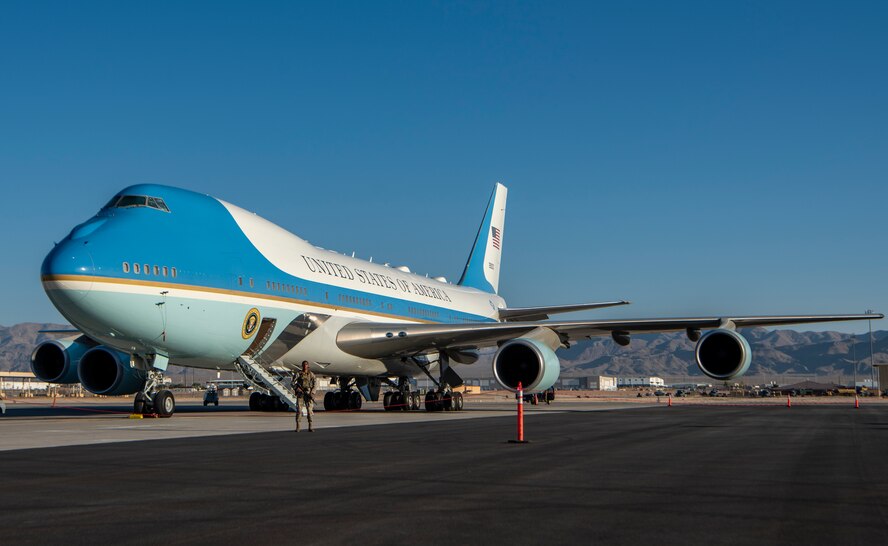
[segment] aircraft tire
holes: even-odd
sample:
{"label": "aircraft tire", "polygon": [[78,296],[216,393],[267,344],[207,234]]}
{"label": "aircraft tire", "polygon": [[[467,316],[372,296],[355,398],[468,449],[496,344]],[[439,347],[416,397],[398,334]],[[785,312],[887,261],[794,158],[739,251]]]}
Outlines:
{"label": "aircraft tire", "polygon": [[359,392],[355,391],[351,391],[349,398],[349,408],[353,410],[360,410],[362,406],[362,398]]}
{"label": "aircraft tire", "polygon": [[434,391],[431,391],[426,394],[425,399],[425,407],[426,411],[431,412],[437,411],[438,402],[437,395]]}
{"label": "aircraft tire", "polygon": [[258,392],[252,392],[249,398],[249,409],[252,411],[260,411],[260,401],[262,394]]}
{"label": "aircraft tire", "polygon": [[175,401],[172,393],[168,390],[161,390],[154,395],[153,402],[154,411],[160,418],[169,418],[175,413]]}
{"label": "aircraft tire", "polygon": [[143,414],[148,413],[148,411],[150,404],[145,394],[140,392],[135,395],[133,414]]}
{"label": "aircraft tire", "polygon": [[385,411],[390,411],[391,409],[391,404],[392,392],[385,392],[383,398],[383,406]]}
{"label": "aircraft tire", "polygon": [[329,391],[325,394],[323,403],[325,411],[331,411],[333,408],[333,401],[332,403],[333,395],[333,391]]}
{"label": "aircraft tire", "polygon": [[453,401],[454,411],[462,411],[463,407],[463,398],[462,393],[453,393]]}

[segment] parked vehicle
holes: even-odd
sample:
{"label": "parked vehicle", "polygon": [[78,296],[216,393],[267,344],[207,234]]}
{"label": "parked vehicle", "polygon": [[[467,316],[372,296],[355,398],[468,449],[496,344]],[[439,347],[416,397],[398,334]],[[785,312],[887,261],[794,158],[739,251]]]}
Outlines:
{"label": "parked vehicle", "polygon": [[209,404],[219,405],[219,399],[218,390],[216,385],[210,384],[207,389],[204,396],[203,404],[205,407]]}

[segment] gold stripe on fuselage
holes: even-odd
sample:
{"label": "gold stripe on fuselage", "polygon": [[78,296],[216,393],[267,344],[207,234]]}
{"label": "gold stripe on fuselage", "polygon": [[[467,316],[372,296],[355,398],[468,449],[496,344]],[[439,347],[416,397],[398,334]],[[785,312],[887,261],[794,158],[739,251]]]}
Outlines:
{"label": "gold stripe on fuselage", "polygon": [[264,300],[277,301],[286,303],[306,305],[336,310],[342,310],[382,317],[409,321],[416,323],[435,323],[428,320],[356,308],[347,307],[311,301],[259,293],[166,282],[146,282],[142,280],[121,278],[80,275],[45,275],[41,277],[41,282],[70,281],[83,281],[113,284],[118,284],[159,288],[172,288],[195,292],[205,292]]}

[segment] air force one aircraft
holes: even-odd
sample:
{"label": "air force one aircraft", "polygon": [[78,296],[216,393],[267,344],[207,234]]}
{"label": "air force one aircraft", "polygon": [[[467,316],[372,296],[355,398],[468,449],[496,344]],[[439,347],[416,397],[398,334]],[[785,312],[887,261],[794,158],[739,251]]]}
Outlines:
{"label": "air force one aircraft", "polygon": [[[683,330],[696,345],[696,361],[703,374],[720,381],[743,375],[751,363],[751,348],[737,328],[883,318],[882,314],[862,315],[743,316],[565,321],[549,320],[550,315],[627,304],[623,301],[511,309],[498,294],[507,188],[496,184],[459,282],[413,274],[409,269],[364,261],[317,247],[253,213],[207,195],[161,185],[134,185],[114,196],[94,217],[74,228],[45,258],[41,272],[43,286],[51,301],[76,329],[70,337],[43,342],[34,349],[30,365],[37,378],[52,383],[79,383],[97,395],[135,395],[134,411],[168,417],[176,411],[172,392],[163,389],[163,374],[169,364],[216,370],[237,370],[256,388],[250,399],[251,410],[295,408],[295,399],[284,383],[284,376],[307,359],[315,373],[333,378],[339,387],[324,398],[325,409],[360,409],[363,400],[384,400],[385,409],[459,410],[464,401],[450,390],[462,383],[456,365],[474,365],[481,351],[495,349],[492,359],[493,374],[501,386],[514,392],[520,384],[530,392],[546,390],[558,379],[560,368],[556,350],[592,336],[611,336],[619,345],[628,345],[631,334]],[[420,399],[409,378],[428,375],[438,386]]]}

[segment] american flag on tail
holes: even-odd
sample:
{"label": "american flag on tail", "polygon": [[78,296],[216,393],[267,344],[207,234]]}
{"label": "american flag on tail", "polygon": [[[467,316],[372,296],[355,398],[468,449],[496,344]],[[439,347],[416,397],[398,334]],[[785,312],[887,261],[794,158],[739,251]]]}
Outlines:
{"label": "american flag on tail", "polygon": [[501,231],[497,227],[491,226],[492,243],[495,249],[500,250],[501,242]]}

